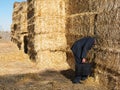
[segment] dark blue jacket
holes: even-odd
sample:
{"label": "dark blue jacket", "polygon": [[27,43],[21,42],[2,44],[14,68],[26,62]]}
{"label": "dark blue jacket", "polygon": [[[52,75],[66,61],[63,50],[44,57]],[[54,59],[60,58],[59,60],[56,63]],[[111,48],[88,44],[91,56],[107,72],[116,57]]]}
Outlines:
{"label": "dark blue jacket", "polygon": [[88,50],[90,50],[95,41],[95,38],[89,37],[85,37],[75,42],[71,48],[72,51],[74,55],[81,59],[84,58],[86,58]]}

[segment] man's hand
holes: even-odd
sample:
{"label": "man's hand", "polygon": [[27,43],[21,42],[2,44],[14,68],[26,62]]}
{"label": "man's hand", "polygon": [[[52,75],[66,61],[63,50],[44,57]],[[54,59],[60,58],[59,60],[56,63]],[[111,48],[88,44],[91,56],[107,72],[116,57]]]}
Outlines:
{"label": "man's hand", "polygon": [[84,57],[82,60],[82,63],[86,63],[86,59]]}

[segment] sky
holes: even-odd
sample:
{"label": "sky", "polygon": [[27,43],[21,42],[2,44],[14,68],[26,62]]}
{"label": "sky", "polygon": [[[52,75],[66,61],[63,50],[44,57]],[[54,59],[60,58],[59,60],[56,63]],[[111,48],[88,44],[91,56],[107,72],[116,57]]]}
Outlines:
{"label": "sky", "polygon": [[12,18],[13,6],[14,2],[18,2],[25,1],[27,0],[1,0],[0,3],[0,31],[3,31],[1,30],[6,31],[10,31],[10,27],[12,22]]}

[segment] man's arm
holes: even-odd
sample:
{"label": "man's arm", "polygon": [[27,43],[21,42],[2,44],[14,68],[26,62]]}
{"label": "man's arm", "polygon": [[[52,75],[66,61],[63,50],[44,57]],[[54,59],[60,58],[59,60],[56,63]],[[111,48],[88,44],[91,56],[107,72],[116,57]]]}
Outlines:
{"label": "man's arm", "polygon": [[86,58],[88,50],[86,47],[84,47],[82,53],[82,58]]}

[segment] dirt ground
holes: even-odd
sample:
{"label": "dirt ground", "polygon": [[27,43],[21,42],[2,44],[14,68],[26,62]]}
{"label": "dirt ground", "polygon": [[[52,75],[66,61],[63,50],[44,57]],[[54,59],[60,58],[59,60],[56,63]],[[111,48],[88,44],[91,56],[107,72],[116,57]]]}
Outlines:
{"label": "dirt ground", "polygon": [[74,71],[70,69],[69,70],[55,71],[47,70],[43,72],[40,72],[40,70],[37,66],[36,68],[36,64],[30,61],[28,55],[23,53],[23,51],[18,50],[17,46],[11,42],[10,41],[0,40],[0,90],[107,90],[103,87],[105,86],[101,86],[97,83],[96,83],[94,79],[90,77],[89,79],[84,82],[83,82],[80,84],[72,84],[71,80],[73,79],[74,75]]}

